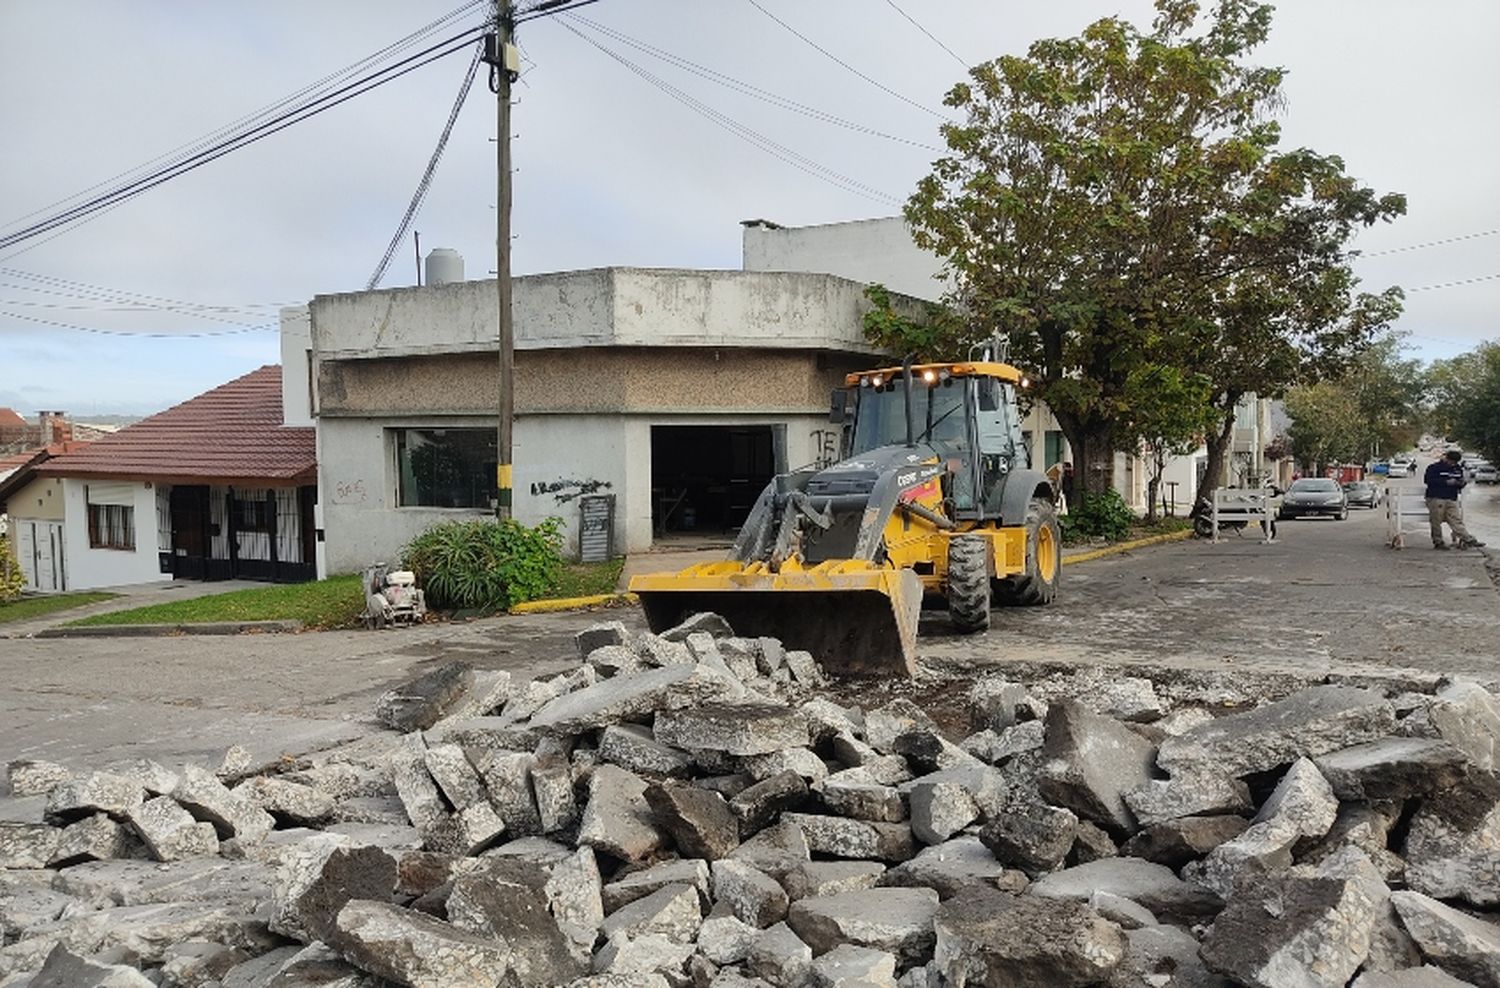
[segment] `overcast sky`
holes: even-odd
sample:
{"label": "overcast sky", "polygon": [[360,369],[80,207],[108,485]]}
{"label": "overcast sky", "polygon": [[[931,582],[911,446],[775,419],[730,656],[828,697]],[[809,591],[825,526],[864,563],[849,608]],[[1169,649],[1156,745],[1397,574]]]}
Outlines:
{"label": "overcast sky", "polygon": [[[896,0],[937,42],[920,33],[888,0],[756,0],[763,7],[904,101],[861,78],[789,32],[747,0],[603,0],[572,15],[525,23],[518,32],[527,60],[515,113],[515,273],[615,265],[738,268],[741,220],[760,216],[793,226],[893,214],[933,159],[943,94],[964,72],[949,48],[968,63],[1022,51],[1037,37],[1070,35],[1111,13],[1148,25],[1152,6],[1140,0]],[[276,305],[363,288],[406,207],[456,95],[468,58],[459,53],[169,182],[55,238],[0,251],[0,405],[77,413],[151,413],[279,357],[274,330],[160,338],[103,335],[73,328],[187,335],[274,325]],[[0,234],[47,215],[49,206],[252,113],[452,12],[461,0],[175,0],[2,0],[0,29]],[[1258,61],[1288,67],[1285,143],[1340,154],[1361,181],[1410,197],[1406,218],[1362,235],[1358,246],[1372,252],[1500,230],[1494,98],[1500,94],[1500,5],[1491,0],[1298,0],[1284,4]],[[459,249],[472,279],[494,268],[494,100],[480,80],[463,111],[416,226],[424,246]],[[1411,293],[1401,325],[1423,359],[1451,356],[1499,335],[1500,279]],[[1366,288],[1430,286],[1500,274],[1500,236],[1478,236],[1450,244],[1361,259]],[[890,137],[857,132],[756,101],[632,47],[619,34]],[[121,311],[120,291],[223,308],[222,312]],[[713,123],[568,29],[569,25],[728,121]],[[724,126],[747,127],[805,160],[802,170],[742,140]],[[414,282],[411,243],[404,243],[383,285]],[[484,18],[478,5],[431,39],[439,41]],[[612,39],[577,19],[579,15],[618,34]]]}

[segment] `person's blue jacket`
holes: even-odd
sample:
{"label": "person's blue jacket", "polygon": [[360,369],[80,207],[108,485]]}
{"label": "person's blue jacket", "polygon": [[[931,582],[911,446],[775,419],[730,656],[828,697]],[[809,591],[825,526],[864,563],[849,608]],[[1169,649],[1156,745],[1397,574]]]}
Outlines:
{"label": "person's blue jacket", "polygon": [[1465,474],[1461,463],[1453,462],[1443,459],[1428,466],[1424,474],[1424,482],[1426,486],[1426,498],[1457,500],[1460,491],[1465,484]]}

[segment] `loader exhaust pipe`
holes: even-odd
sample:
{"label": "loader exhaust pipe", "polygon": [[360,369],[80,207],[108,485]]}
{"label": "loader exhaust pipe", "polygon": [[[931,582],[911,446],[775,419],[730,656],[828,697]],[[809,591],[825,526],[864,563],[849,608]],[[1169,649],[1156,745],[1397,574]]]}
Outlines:
{"label": "loader exhaust pipe", "polygon": [[912,383],[912,357],[908,354],[903,361],[903,378],[906,433],[906,446],[912,449],[916,444],[916,438],[914,416],[914,399]]}

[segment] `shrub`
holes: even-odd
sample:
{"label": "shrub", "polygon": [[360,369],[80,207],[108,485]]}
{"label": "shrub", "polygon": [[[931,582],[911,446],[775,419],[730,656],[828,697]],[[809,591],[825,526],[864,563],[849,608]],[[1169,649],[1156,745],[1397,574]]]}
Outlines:
{"label": "shrub", "polygon": [[1135,515],[1118,492],[1111,489],[1101,494],[1084,494],[1076,511],[1072,510],[1060,520],[1066,537],[1102,538],[1112,541],[1121,540],[1127,536],[1135,520]]}
{"label": "shrub", "polygon": [[14,554],[9,535],[0,535],[0,603],[12,601],[20,597],[25,585],[24,577],[19,564]]}
{"label": "shrub", "polygon": [[500,609],[541,596],[554,586],[562,570],[560,519],[550,518],[531,529],[513,520],[497,521],[485,520],[444,522],[427,530],[402,549],[403,567],[414,571],[427,596],[429,606],[440,609]]}

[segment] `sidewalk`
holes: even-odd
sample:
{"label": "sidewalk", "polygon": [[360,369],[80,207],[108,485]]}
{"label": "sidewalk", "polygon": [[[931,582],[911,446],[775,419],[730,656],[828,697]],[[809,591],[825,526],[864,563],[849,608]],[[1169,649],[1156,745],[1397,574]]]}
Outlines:
{"label": "sidewalk", "polygon": [[263,587],[269,584],[241,580],[221,581],[170,581],[127,586],[90,588],[95,590],[119,594],[116,598],[55,612],[29,620],[0,624],[0,639],[30,637],[43,630],[59,626],[84,617],[240,590]]}

